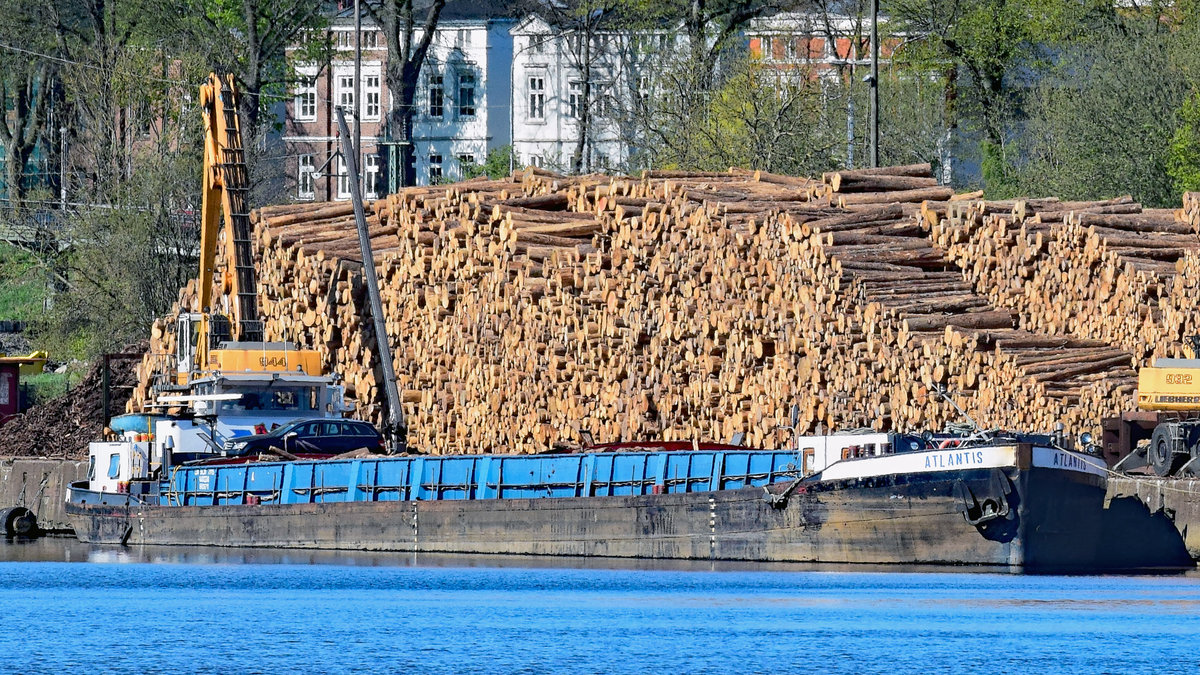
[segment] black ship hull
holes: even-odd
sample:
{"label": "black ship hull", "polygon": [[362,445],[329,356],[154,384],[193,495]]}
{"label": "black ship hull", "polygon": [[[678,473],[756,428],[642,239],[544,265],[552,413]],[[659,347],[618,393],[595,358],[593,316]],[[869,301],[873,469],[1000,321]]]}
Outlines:
{"label": "black ship hull", "polygon": [[772,485],[769,491],[759,488],[637,496],[194,506],[161,506],[89,503],[86,491],[76,489],[66,508],[77,535],[84,543],[186,545],[669,559],[896,564],[995,565],[1031,572],[1112,571],[1188,568],[1193,565],[1178,532],[1162,514],[1152,515],[1137,499],[1105,501],[1105,477],[1059,469],[1005,467]]}

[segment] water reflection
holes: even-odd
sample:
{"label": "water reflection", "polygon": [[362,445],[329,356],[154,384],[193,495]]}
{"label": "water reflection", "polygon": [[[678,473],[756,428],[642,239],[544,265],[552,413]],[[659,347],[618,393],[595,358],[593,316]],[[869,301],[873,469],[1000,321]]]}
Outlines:
{"label": "water reflection", "polygon": [[[85,544],[68,537],[44,537],[33,541],[0,543],[0,562],[82,562],[102,564],[129,564],[133,563],[211,565],[263,564],[270,565],[319,565],[352,567],[592,569],[670,571],[769,571],[773,572],[890,573],[1018,574],[1013,568],[993,566],[861,565],[806,563],[777,563],[689,560],[657,560],[545,556],[383,552],[264,548],[239,548],[176,546],[123,546]],[[1191,571],[1169,575],[1200,578],[1200,571]]]}

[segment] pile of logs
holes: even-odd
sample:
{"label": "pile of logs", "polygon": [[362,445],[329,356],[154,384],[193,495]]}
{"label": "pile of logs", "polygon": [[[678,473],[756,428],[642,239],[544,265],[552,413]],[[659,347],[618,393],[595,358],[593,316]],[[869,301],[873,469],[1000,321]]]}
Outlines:
{"label": "pile of logs", "polygon": [[[1163,250],[1184,250],[1182,220],[1123,201],[1079,204],[1041,200],[990,202],[937,185],[927,165],[829,173],[819,180],[740,170],[710,173],[648,172],[639,177],[559,176],[531,168],[504,179],[407,190],[370,204],[368,220],[411,445],[425,452],[537,452],[587,441],[727,439],[742,431],[755,446],[781,446],[789,408],[798,405],[801,431],[857,428],[917,430],[965,421],[958,406],[982,426],[1047,431],[1061,421],[1074,431],[1094,430],[1100,417],[1129,407],[1144,346],[1131,331],[1154,320],[1154,311],[1123,313],[1121,327],[1107,328],[1068,309],[1097,296],[1104,275],[1114,311],[1182,283],[1167,272]],[[268,339],[285,339],[320,351],[328,368],[343,375],[361,417],[381,422],[383,389],[350,205],[309,204],[261,208],[255,214],[261,306]],[[156,325],[141,377],[146,382],[159,354],[173,347],[170,322]],[[1083,283],[1076,294],[1036,301],[1031,294]],[[1143,230],[1169,222],[1150,245],[1134,244]],[[192,308],[196,293],[193,286],[181,291],[179,307]],[[228,306],[228,289],[217,285],[218,309]]]}
{"label": "pile of logs", "polygon": [[962,270],[975,287],[997,305],[1015,311],[1024,329],[1047,334],[1080,337],[1109,343],[1128,351],[1140,362],[1152,356],[1179,355],[1183,336],[1200,328],[1195,318],[1194,295],[1188,288],[1200,276],[1178,272],[1200,252],[1200,238],[1182,210],[1144,209],[1128,197],[1096,202],[1060,202],[1054,199],[1024,200],[1000,202],[966,201],[940,213],[927,209],[923,219],[932,239]]}

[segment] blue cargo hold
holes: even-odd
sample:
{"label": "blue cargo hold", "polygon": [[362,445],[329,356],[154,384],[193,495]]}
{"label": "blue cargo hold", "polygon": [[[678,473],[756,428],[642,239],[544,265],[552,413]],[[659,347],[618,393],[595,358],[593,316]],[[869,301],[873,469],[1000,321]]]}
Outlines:
{"label": "blue cargo hold", "polygon": [[281,462],[174,468],[162,501],[175,506],[263,503],[317,503],[621,496],[699,492],[767,485],[800,477],[797,453],[789,451],[659,451],[532,456],[512,455],[390,457],[302,462]]}

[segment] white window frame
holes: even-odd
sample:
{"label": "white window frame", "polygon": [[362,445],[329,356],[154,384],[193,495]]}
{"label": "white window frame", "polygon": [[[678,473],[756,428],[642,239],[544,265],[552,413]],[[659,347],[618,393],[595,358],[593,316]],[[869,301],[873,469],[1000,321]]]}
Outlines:
{"label": "white window frame", "polygon": [[351,194],[349,186],[349,177],[347,164],[344,157],[339,155],[336,162],[336,200],[347,200],[351,198]]}
{"label": "white window frame", "polygon": [[293,96],[293,115],[295,120],[301,122],[311,122],[317,119],[317,86],[316,79],[319,71],[316,66],[302,66],[295,69],[298,80]]}
{"label": "white window frame", "polygon": [[379,68],[364,68],[362,75],[362,120],[375,122],[380,120],[382,107],[382,78]]}
{"label": "white window frame", "polygon": [[381,169],[380,156],[376,153],[366,153],[363,158],[363,168],[364,198],[369,199],[376,199],[378,195],[379,178]]}
{"label": "white window frame", "polygon": [[297,173],[297,199],[307,201],[315,199],[315,162],[313,154],[302,154],[298,156],[297,164],[298,168]]}
{"label": "white window frame", "polygon": [[583,82],[579,80],[573,80],[568,82],[567,117],[577,120],[581,118],[581,105],[583,102]]}
{"label": "white window frame", "polygon": [[529,73],[527,80],[529,95],[529,101],[528,116],[530,120],[540,122],[545,120],[545,72]]}
{"label": "white window frame", "polygon": [[[476,116],[478,111],[477,97],[476,94],[479,82],[476,74],[472,71],[459,72],[457,77],[458,83],[458,96],[456,100],[456,109],[459,118],[472,118]],[[470,112],[465,112],[468,106],[466,104],[469,98],[469,108]]]}
{"label": "white window frame", "polygon": [[[444,75],[440,74],[430,74],[427,87],[429,93],[427,103],[427,114],[430,118],[437,119],[444,119],[446,102],[444,80]],[[438,114],[434,114],[433,96],[435,91],[439,92],[438,97]]]}
{"label": "white window frame", "polygon": [[337,106],[343,108],[348,113],[355,114],[354,95],[354,77],[353,70],[340,68],[334,70],[334,101]]}
{"label": "white window frame", "polygon": [[[445,176],[443,165],[444,165],[444,156],[439,152],[432,152],[428,155],[429,165],[429,185],[435,185],[439,180]],[[437,173],[434,173],[435,169]]]}

